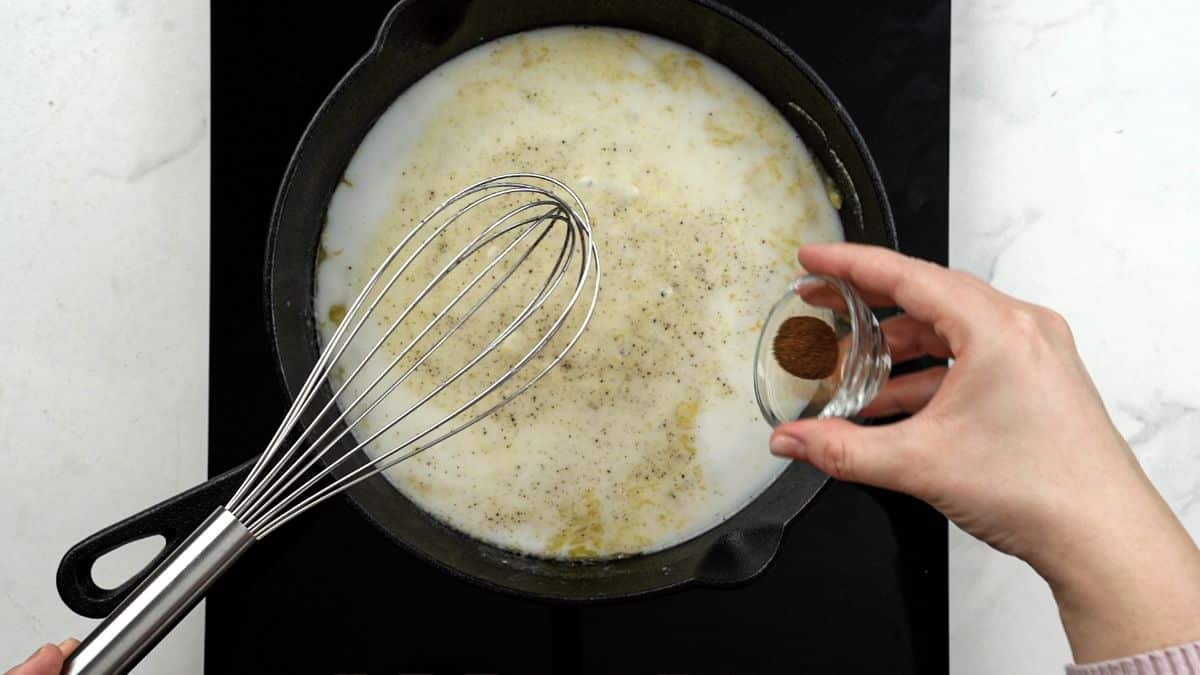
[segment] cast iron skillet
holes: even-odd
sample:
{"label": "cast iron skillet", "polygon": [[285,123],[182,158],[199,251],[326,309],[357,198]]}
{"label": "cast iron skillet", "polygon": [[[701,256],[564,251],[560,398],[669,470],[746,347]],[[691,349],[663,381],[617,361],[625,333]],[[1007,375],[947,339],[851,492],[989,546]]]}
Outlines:
{"label": "cast iron skillet", "polygon": [[[265,278],[271,328],[284,384],[293,397],[319,354],[312,308],[315,255],[329,199],[357,146],[373,124],[401,92],[438,65],[479,44],[515,32],[562,24],[592,24],[626,28],[662,36],[712,56],[751,83],[782,112],[836,183],[844,197],[841,215],[847,240],[896,247],[895,229],[881,180],[864,142],[843,107],[808,65],[764,29],[710,0],[522,0],[402,0],[389,13],[371,50],[346,75],[316,113],[293,156],[278,194],[270,233]],[[496,590],[547,600],[590,601],[632,597],[692,583],[726,585],[747,581],[761,572],[774,556],[786,526],[822,488],[827,477],[797,462],[759,497],[723,524],[687,542],[653,554],[596,563],[572,563],[523,557],[476,540],[436,522],[379,476],[363,482],[347,493],[360,511],[400,545],[453,574]],[[236,489],[250,467],[248,463],[90,536],[67,552],[58,569],[57,586],[65,604],[84,616],[105,617],[146,574]],[[116,589],[100,589],[90,571],[96,558],[129,542],[162,534],[167,546],[147,568]]]}

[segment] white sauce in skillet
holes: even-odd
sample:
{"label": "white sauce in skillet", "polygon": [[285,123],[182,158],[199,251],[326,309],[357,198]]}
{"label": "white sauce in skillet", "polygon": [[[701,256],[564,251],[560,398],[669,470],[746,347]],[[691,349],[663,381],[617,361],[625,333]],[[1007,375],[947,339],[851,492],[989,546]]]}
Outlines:
{"label": "white sauce in skillet", "polygon": [[[447,63],[414,85],[393,104],[362,142],[330,204],[318,268],[316,306],[323,341],[386,252],[433,206],[470,183],[502,172],[533,171],[555,176],[577,189],[591,214],[604,275],[597,316],[569,359],[530,392],[479,426],[387,472],[395,487],[441,520],[475,537],[528,554],[559,557],[603,557],[661,549],[714,527],[759,494],[786,466],[766,453],[767,426],[760,417],[753,397],[751,368],[759,323],[796,267],[793,253],[801,242],[841,240],[841,226],[824,180],[791,127],[760,94],[724,67],[690,49],[651,36],[605,28],[555,28],[513,36],[480,46]],[[406,407],[396,396],[368,418],[376,427]],[[429,385],[417,378],[412,391]]]}

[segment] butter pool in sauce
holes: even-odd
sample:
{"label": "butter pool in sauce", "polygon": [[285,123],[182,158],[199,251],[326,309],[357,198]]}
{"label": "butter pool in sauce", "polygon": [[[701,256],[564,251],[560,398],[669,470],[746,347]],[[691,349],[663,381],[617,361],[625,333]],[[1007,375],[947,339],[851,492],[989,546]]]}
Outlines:
{"label": "butter pool in sauce", "polygon": [[[356,294],[389,249],[441,200],[480,178],[513,171],[533,171],[559,177],[578,191],[591,214],[604,275],[596,317],[570,357],[535,388],[478,426],[385,473],[396,488],[444,522],[478,538],[524,553],[552,557],[595,558],[658,550],[697,535],[726,519],[764,490],[787,465],[766,453],[767,429],[753,399],[751,368],[759,321],[796,265],[793,252],[803,242],[841,240],[842,228],[820,173],[790,126],[764,98],[725,67],[690,49],[644,34],[605,28],[555,28],[519,34],[482,45],[448,62],[411,87],[382,116],[358,149],[331,201],[318,261],[316,306],[322,340],[327,340]],[[367,418],[375,428],[407,407],[397,396]],[[422,391],[437,373],[413,380],[411,392]],[[413,424],[432,419],[441,411],[430,409]],[[408,283],[423,285],[428,277],[414,274]]]}

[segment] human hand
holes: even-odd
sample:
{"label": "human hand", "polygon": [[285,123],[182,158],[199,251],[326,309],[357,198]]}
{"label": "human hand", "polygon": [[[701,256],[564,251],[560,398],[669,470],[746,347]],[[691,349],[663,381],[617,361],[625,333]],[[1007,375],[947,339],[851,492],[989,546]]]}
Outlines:
{"label": "human hand", "polygon": [[60,675],[65,659],[79,646],[79,642],[72,637],[56,645],[48,643],[39,648],[29,659],[7,671],[4,675]]}
{"label": "human hand", "polygon": [[1153,487],[1111,421],[1079,356],[1066,321],[1051,311],[1004,295],[977,278],[876,247],[837,244],[806,246],[798,257],[808,271],[851,281],[873,306],[900,306],[907,313],[884,321],[883,330],[896,363],[925,355],[955,359],[951,368],[936,368],[893,378],[863,413],[864,417],[914,413],[906,420],[886,426],[861,427],[844,420],[804,420],[780,426],[771,436],[772,453],[807,461],[836,478],[902,491],[928,502],[969,533],[1000,550],[1024,559],[1051,584],[1077,662],[1096,661],[1200,639],[1200,551]]}

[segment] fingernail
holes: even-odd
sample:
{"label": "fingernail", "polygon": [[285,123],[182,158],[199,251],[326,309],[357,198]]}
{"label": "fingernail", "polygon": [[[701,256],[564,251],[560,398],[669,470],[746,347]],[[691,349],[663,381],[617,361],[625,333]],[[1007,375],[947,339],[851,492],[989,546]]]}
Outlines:
{"label": "fingernail", "polygon": [[783,434],[776,434],[771,439],[769,445],[770,452],[777,456],[803,459],[805,452],[805,445],[797,438]]}

